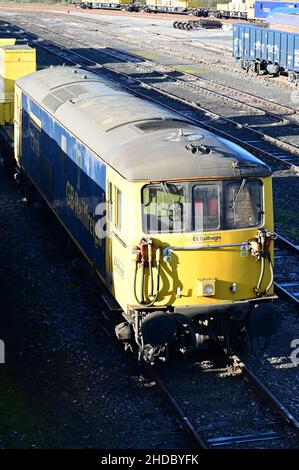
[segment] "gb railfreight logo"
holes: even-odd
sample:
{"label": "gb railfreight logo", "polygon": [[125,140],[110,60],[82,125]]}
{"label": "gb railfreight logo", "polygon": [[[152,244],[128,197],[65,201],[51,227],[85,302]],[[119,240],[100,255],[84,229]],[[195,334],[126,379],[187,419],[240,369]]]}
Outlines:
{"label": "gb railfreight logo", "polygon": [[4,364],[5,362],[5,345],[4,341],[0,339],[0,364]]}

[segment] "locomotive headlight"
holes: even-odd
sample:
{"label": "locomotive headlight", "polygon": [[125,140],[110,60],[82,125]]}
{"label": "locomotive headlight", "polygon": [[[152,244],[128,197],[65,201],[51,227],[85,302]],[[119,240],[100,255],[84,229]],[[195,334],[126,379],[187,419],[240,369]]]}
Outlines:
{"label": "locomotive headlight", "polygon": [[203,286],[203,294],[207,296],[215,294],[214,293],[214,286],[211,284],[207,284]]}
{"label": "locomotive headlight", "polygon": [[204,296],[213,296],[215,295],[216,281],[215,279],[198,279],[197,282],[197,296],[201,297]]}

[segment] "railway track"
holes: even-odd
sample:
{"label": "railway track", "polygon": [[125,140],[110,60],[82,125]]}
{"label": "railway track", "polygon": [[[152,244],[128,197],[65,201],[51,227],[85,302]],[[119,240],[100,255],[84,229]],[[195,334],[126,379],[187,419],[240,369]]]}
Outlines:
{"label": "railway track", "polygon": [[[179,84],[176,88],[194,87],[187,79],[183,80],[156,70],[146,68],[140,64],[141,59],[131,55],[130,60],[131,71],[117,69],[111,64],[107,65],[103,59],[108,57],[119,61],[122,54],[122,64],[128,64],[129,55],[115,51],[109,52],[98,49],[87,48],[84,54],[71,50],[63,45],[57,44],[50,40],[39,37],[35,34],[27,31],[15,29],[13,32],[33,44],[65,60],[71,64],[82,67],[100,75],[104,75],[108,78],[119,83],[130,92],[161,104],[183,116],[191,119],[194,123],[233,141],[242,146],[269,164],[280,165],[275,169],[299,169],[299,152],[296,147],[264,133],[254,128],[223,116],[200,105],[191,98],[179,96],[178,90],[168,85]],[[281,122],[281,118],[274,113],[259,109],[260,116],[266,115],[272,119],[276,119],[276,124]],[[298,133],[299,123],[288,121],[290,126]],[[136,71],[141,70],[143,75],[142,79],[137,78]],[[64,34],[55,32],[62,39],[66,39]],[[46,28],[41,29],[50,34],[54,33]],[[168,84],[165,90],[165,78]],[[283,117],[284,123],[287,118]],[[287,112],[285,106],[283,111]],[[161,84],[163,82],[164,90]]]}
{"label": "railway track", "polygon": [[[241,358],[236,355],[230,355],[216,344],[211,351],[209,347],[208,356],[201,352],[184,360],[170,361],[166,368],[155,365],[146,364],[142,369],[141,381],[148,383],[157,389],[167,408],[171,412],[178,423],[185,438],[186,445],[196,449],[221,448],[261,448],[273,447],[273,441],[278,442],[274,448],[280,447],[281,443],[289,444],[297,448],[299,436],[299,422],[297,418]],[[105,322],[105,332],[110,338],[114,337],[112,320],[110,315],[102,311]],[[222,397],[226,407],[230,406],[233,412],[229,414],[229,418],[222,419]],[[101,310],[106,306],[112,312],[114,308],[102,294]],[[177,446],[181,447],[181,438],[177,428],[170,434],[176,437]],[[165,440],[170,440],[168,434]]]}
{"label": "railway track", "polygon": [[[105,48],[104,53],[108,56],[125,62],[131,62],[136,67],[143,67],[145,71],[150,71],[154,73],[159,73],[163,72],[163,75],[170,79],[194,88],[198,91],[200,90],[209,93],[213,93],[221,99],[224,98],[233,102],[237,103],[242,107],[247,108],[261,115],[267,114],[270,118],[286,123],[299,127],[299,116],[296,110],[288,106],[282,105],[266,99],[258,97],[248,92],[241,91],[227,85],[217,83],[193,73],[177,71],[174,67],[159,64],[149,59],[141,57],[131,52],[127,52],[114,48],[108,46],[100,40],[97,40],[97,44],[92,45],[83,41],[79,36],[73,33],[69,36],[64,33],[63,36],[67,39],[74,40],[82,46],[95,49],[100,45]],[[49,32],[47,28],[39,26],[39,28]],[[61,35],[61,33],[53,32],[52,33]]]}
{"label": "railway track", "polygon": [[299,275],[298,264],[299,246],[294,244],[287,239],[277,233],[277,238],[275,244],[274,256],[276,265],[276,269],[278,269],[278,273],[275,277],[275,289],[278,293],[287,297],[296,304],[299,305]]}
{"label": "railway track", "polygon": [[[224,425],[218,426],[217,420],[211,416],[216,414],[214,409],[204,421],[201,414],[205,411],[203,405],[196,406],[191,412],[185,412],[186,406],[180,402],[186,394],[181,391],[178,395],[170,380],[170,386],[167,385],[167,378],[163,377],[154,366],[147,366],[148,374],[155,383],[166,404],[173,412],[190,441],[195,448],[203,449],[217,447],[241,447],[245,445],[264,446],[267,441],[286,439],[299,439],[299,422],[296,418],[258,377],[255,373],[236,356],[233,356],[233,365],[227,365],[227,358],[223,357],[221,361],[221,367],[211,367],[195,372],[194,376],[200,374],[199,381],[205,389],[203,374],[208,372],[211,390],[215,389],[212,384],[215,378],[219,390],[219,376],[225,377],[236,382],[235,387],[239,393],[248,393],[251,400],[253,393],[257,398],[257,407],[261,407],[262,414],[266,411],[267,418],[265,423],[264,417],[256,418],[252,428],[243,419],[242,411],[240,412],[241,420],[228,426]],[[188,393],[188,403],[192,401],[198,402],[197,394],[204,393],[199,390],[195,389],[192,394]],[[243,402],[240,397],[234,396],[233,401],[235,405],[234,412],[239,415],[238,404]],[[186,375],[180,376],[178,372],[176,384],[180,388],[182,382],[186,380]],[[162,374],[167,377],[167,370]],[[233,434],[236,427],[238,434]],[[187,380],[193,380],[192,375]],[[209,397],[213,399],[213,392]],[[223,435],[226,430],[227,434]]]}
{"label": "railway track", "polygon": [[[272,111],[274,117],[280,116],[284,116],[288,117],[292,115],[297,117],[298,119],[289,122],[299,124],[299,115],[297,111],[291,107],[274,102],[265,98],[261,98],[256,96],[251,93],[236,89],[227,85],[218,83],[192,73],[184,72],[179,72],[181,79],[188,79],[196,81],[197,86],[208,91],[213,91],[229,99],[234,99],[235,96],[239,98],[237,100],[240,104],[246,104],[253,108],[268,112],[270,115]],[[72,35],[71,39],[75,37],[80,39],[81,44],[90,47],[95,47],[101,43],[107,52],[108,49],[119,58],[125,60],[140,60],[140,56],[131,52],[126,52],[116,48],[110,48],[104,40],[97,39],[97,44],[94,45],[83,43],[82,39],[72,31]],[[152,60],[142,57],[142,63],[151,66],[158,67],[158,70],[165,72],[166,74],[170,71],[178,73],[177,69],[169,65],[165,66],[157,63]],[[219,47],[214,47],[206,43],[201,43],[200,48],[208,49],[221,54],[225,52],[231,56],[231,49]],[[129,38],[120,37],[115,33],[109,30],[104,33],[112,36],[121,42],[125,42]],[[157,35],[159,37],[164,36],[170,39],[174,39],[170,36],[166,36],[159,33],[155,33],[148,31],[148,33]],[[76,18],[76,22],[83,24],[86,28],[86,20]],[[184,43],[185,46],[190,47],[190,43]],[[199,47],[192,44],[192,47],[199,49]],[[259,107],[253,105],[255,102]]]}

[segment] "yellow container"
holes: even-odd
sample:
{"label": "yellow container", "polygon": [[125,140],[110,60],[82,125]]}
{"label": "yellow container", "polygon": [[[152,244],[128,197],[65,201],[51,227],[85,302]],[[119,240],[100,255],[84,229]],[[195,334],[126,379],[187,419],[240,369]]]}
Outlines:
{"label": "yellow container", "polygon": [[200,0],[146,0],[146,5],[149,6],[162,7],[166,7],[175,9],[175,8],[179,9],[192,8],[196,8],[200,7],[201,3]]}
{"label": "yellow container", "polygon": [[[2,45],[0,48],[0,125],[11,123],[13,122],[14,108],[14,87],[16,79],[36,71],[36,50],[26,45],[6,45],[8,44],[3,45],[9,39],[1,39]],[[10,41],[15,42],[15,39]]]}
{"label": "yellow container", "polygon": [[14,38],[0,38],[0,47],[7,45],[15,45],[16,41],[16,39]]}

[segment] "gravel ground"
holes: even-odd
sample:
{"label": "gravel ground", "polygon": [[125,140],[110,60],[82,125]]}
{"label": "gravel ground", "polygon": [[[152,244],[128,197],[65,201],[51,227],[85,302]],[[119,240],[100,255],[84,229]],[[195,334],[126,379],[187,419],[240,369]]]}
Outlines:
{"label": "gravel ground", "polygon": [[[13,185],[0,170],[0,211],[3,221],[0,230],[0,236],[3,248],[0,254],[0,281],[4,310],[11,314],[2,320],[0,336],[6,340],[7,365],[0,367],[1,394],[0,399],[0,411],[2,431],[0,441],[2,447],[84,447],[119,448],[146,447],[159,448],[179,445],[181,435],[161,404],[153,387],[141,387],[138,378],[140,372],[134,360],[123,353],[119,345],[105,334],[102,321],[97,308],[93,307],[86,292],[86,283],[71,266],[70,260],[54,237],[49,218],[42,214],[30,211]],[[298,370],[290,360],[292,339],[299,338],[299,324],[295,308],[281,299],[277,304],[283,316],[282,328],[275,337],[264,358],[250,359],[253,368],[292,411],[299,418],[298,387]],[[214,402],[210,398],[211,379],[206,379],[202,388],[202,374],[193,374],[179,386],[174,369],[169,369],[179,393],[194,393],[194,389],[201,390],[197,402],[191,403],[185,398],[185,406],[195,417],[197,404],[205,396],[200,425],[208,421],[208,412],[215,412],[207,436],[227,433],[227,423],[235,409],[234,397],[243,393],[235,379],[219,380],[219,392],[213,393]],[[217,55],[212,51],[205,52],[200,67],[206,67],[205,76],[213,75],[215,81],[246,88],[257,94],[289,105],[293,89],[278,81],[272,86],[273,81],[262,80],[253,87],[249,75],[223,72],[217,65]],[[275,221],[277,231],[298,243],[298,177],[274,178]],[[233,416],[233,425],[236,432],[240,431],[238,418],[249,427],[253,422],[256,430],[261,426],[260,416],[265,416],[264,424],[269,426],[273,424],[265,409],[261,409],[249,391],[244,391],[244,399],[241,403],[247,413],[241,410]],[[159,43],[159,37],[140,52],[143,53],[151,47],[157,61],[162,61],[160,52],[156,54],[155,45]],[[48,66],[53,60],[39,51],[39,67]],[[121,42],[107,33],[106,40],[111,47],[118,47]],[[278,447],[292,447],[295,443],[283,439],[272,444]],[[105,37],[106,22],[101,15],[101,42]],[[214,405],[221,400],[226,411],[217,410]],[[114,25],[113,33],[122,34],[120,26]],[[123,50],[129,50],[128,43],[122,42]],[[194,64],[185,60],[183,67]],[[169,49],[171,41],[163,38]],[[247,407],[251,401],[252,405],[251,414]],[[128,19],[122,21],[123,30]],[[180,65],[176,58],[173,64]],[[232,394],[236,386],[236,395]]]}
{"label": "gravel ground", "polygon": [[291,240],[295,244],[299,244],[299,222],[298,218],[299,210],[299,199],[298,195],[299,185],[299,181],[298,176],[291,176],[287,177],[274,177],[273,180],[274,215],[275,219],[275,230],[285,237]]}
{"label": "gravel ground", "polygon": [[292,341],[299,340],[299,331],[298,308],[286,300],[280,299],[275,302],[275,307],[280,311],[282,322],[280,329],[272,338],[264,356],[260,357],[255,357],[246,353],[244,357],[247,363],[261,379],[281,401],[294,415],[299,420],[299,401],[298,392],[299,386],[298,361],[294,363],[291,356],[295,348],[291,346]]}
{"label": "gravel ground", "polygon": [[0,366],[0,412],[1,448],[151,448],[180,447],[175,432],[180,433],[172,418],[167,415],[153,388],[141,386],[139,379],[140,371],[133,356],[124,354],[122,347],[103,330],[103,321],[98,308],[92,306],[89,296],[86,282],[72,267],[71,259],[59,241],[56,221],[42,212],[29,209],[4,171],[0,167],[0,237],[1,241],[0,264],[1,312],[0,337],[4,339],[6,347],[6,364]]}
{"label": "gravel ground", "polygon": [[[156,76],[141,64],[136,71],[136,64],[121,63],[109,58],[104,59],[104,63],[118,71],[122,70],[135,76],[141,76],[143,81],[183,98],[199,104],[210,111],[247,126],[250,126],[282,141],[299,147],[298,127],[287,126],[279,122],[279,118],[274,118],[268,115],[264,116],[245,106],[243,102],[240,104],[222,97],[218,97],[198,87],[182,86],[161,76]],[[124,51],[129,48],[126,41],[120,48],[119,44],[125,36],[136,48],[136,41],[147,48],[150,47],[150,57],[148,52],[132,50],[136,54],[148,57],[159,63],[161,50],[165,50],[179,54],[180,60],[184,59],[184,45],[180,44],[179,52],[174,48],[169,47],[170,39],[167,40],[168,47],[163,40],[159,40],[159,45],[155,42],[156,38],[150,40],[147,30],[143,28],[142,35],[148,35],[147,42],[140,38],[140,29],[136,38],[135,28],[121,27],[114,29],[112,34],[108,23],[105,28],[102,24],[92,23],[87,29],[85,23],[74,17],[74,20],[63,24],[64,32],[69,33],[71,38],[74,34],[81,41],[82,35],[78,34],[78,29],[84,28],[84,39],[87,45],[101,46],[118,47]],[[39,34],[50,37],[55,36],[55,27],[59,29],[63,19],[54,15],[54,17],[41,18],[37,29],[41,22],[49,31],[40,30]],[[224,78],[222,69],[218,77],[218,71],[212,64],[214,60],[209,59],[209,63],[205,64],[214,76],[214,80],[218,83],[233,85],[230,77]],[[204,75],[200,70],[191,70],[190,53],[186,51],[186,57],[190,59],[187,68],[185,63],[170,64],[176,69]],[[56,39],[67,47],[77,51],[84,46],[73,40],[57,37]],[[297,92],[294,88],[289,87],[287,93],[285,104],[289,104]],[[88,52],[88,56],[101,63],[100,49]],[[198,48],[195,57],[196,62],[202,61]],[[35,32],[34,25],[37,21],[29,16],[33,24],[28,28]],[[237,80],[241,82],[240,71],[238,71]],[[263,93],[256,92],[257,96],[265,97]],[[248,75],[242,74],[244,79],[248,80]],[[208,51],[209,56],[217,53]],[[271,101],[273,100],[273,95],[267,97]],[[221,60],[217,57],[216,64]],[[244,91],[254,91],[249,90],[244,87]],[[282,105],[284,99],[280,97]],[[261,86],[260,92],[265,87]],[[285,94],[284,88],[281,94]],[[122,35],[121,40],[118,35]]]}
{"label": "gravel ground", "polygon": [[[196,354],[194,358],[189,358],[183,369],[181,361],[170,364],[164,374],[164,379],[176,398],[182,405],[191,419],[195,429],[200,429],[203,436],[206,441],[212,438],[234,436],[240,436],[254,433],[277,432],[280,439],[252,443],[230,444],[229,448],[297,448],[297,439],[293,437],[288,428],[281,421],[243,380],[237,375],[233,376],[228,371],[219,371],[224,365],[223,359],[219,361],[217,354],[212,348],[205,353]],[[262,379],[267,375],[262,373]],[[299,407],[296,403],[294,408]]]}

